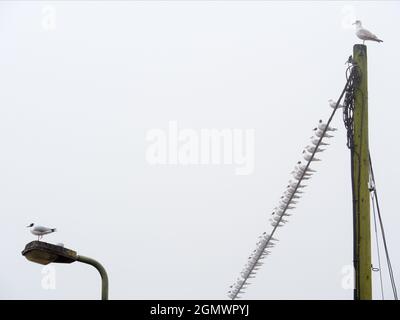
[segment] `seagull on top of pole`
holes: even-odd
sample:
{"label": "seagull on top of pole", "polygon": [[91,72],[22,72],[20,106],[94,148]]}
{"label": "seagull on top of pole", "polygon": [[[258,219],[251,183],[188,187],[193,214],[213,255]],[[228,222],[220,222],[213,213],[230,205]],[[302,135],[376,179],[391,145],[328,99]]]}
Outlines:
{"label": "seagull on top of pole", "polygon": [[44,235],[52,233],[56,231],[56,228],[50,228],[42,226],[36,225],[33,223],[29,224],[26,228],[30,228],[30,232],[35,235],[38,236],[38,242]]}
{"label": "seagull on top of pole", "polygon": [[383,40],[381,40],[375,35],[368,30],[362,27],[362,24],[360,20],[358,20],[353,23],[356,27],[356,36],[362,40],[364,45],[367,40],[378,42],[383,42]]}

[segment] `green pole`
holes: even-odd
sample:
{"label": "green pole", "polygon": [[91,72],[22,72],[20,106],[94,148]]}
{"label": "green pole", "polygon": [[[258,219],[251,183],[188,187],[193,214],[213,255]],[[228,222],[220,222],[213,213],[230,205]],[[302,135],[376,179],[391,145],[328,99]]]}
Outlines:
{"label": "green pole", "polygon": [[97,261],[91,258],[80,255],[78,255],[76,261],[82,262],[83,263],[88,264],[94,267],[99,271],[102,281],[102,288],[101,292],[102,300],[108,300],[108,278],[107,273],[104,267]]}
{"label": "green pole", "polygon": [[354,185],[353,189],[355,202],[354,215],[354,229],[355,235],[354,239],[355,286],[355,300],[372,300],[371,261],[370,207],[370,197],[368,185],[369,179],[369,167],[368,124],[368,93],[367,70],[367,48],[365,45],[357,44],[353,48],[353,57],[356,64],[356,70],[358,77],[355,90],[354,111],[354,145],[352,159],[353,157],[353,179]]}

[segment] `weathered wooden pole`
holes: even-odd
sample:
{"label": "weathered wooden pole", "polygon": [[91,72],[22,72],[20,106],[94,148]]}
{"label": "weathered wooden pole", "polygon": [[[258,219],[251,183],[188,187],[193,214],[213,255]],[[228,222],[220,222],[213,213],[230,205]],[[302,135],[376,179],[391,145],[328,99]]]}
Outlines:
{"label": "weathered wooden pole", "polygon": [[372,299],[371,260],[370,207],[370,197],[368,184],[369,180],[369,164],[368,125],[368,92],[367,69],[367,48],[365,45],[357,44],[353,48],[353,58],[356,65],[356,71],[358,75],[358,80],[356,83],[354,102],[354,135],[353,139],[354,145],[352,158],[353,160],[353,174],[354,212],[354,228],[355,236],[354,234],[355,296],[355,300],[368,300]]}

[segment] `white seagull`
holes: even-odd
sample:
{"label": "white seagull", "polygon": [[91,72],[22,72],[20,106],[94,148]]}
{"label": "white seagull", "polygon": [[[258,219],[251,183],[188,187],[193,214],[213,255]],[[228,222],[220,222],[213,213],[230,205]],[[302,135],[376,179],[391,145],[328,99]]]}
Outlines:
{"label": "white seagull", "polygon": [[56,231],[56,228],[50,228],[42,226],[36,225],[33,223],[32,223],[26,227],[30,228],[30,232],[35,235],[38,236],[38,242],[44,235],[52,233]]}
{"label": "white seagull", "polygon": [[313,153],[315,150],[316,149],[316,153],[325,151],[325,149],[319,148],[315,148],[317,147],[315,146],[307,145],[305,148],[308,152]]}
{"label": "white seagull", "polygon": [[325,132],[325,133],[324,135],[323,130],[320,129],[316,127],[316,128],[313,129],[314,135],[319,138],[322,136],[324,136],[326,138],[331,138],[335,136],[331,135],[330,135]]}
{"label": "white seagull", "polygon": [[[315,145],[317,145],[319,141],[319,138],[318,138],[314,136],[313,136],[310,138],[312,143]],[[320,141],[322,142],[318,145],[325,146],[329,145],[330,144]]]}
{"label": "white seagull", "polygon": [[294,179],[299,180],[301,177],[304,180],[308,180],[312,177],[305,175],[304,175],[300,172],[294,172],[296,173],[292,173],[292,177],[293,175]]}
{"label": "white seagull", "polygon": [[332,127],[326,125],[328,124],[323,123],[323,122],[320,118],[318,125],[318,129],[323,130],[326,128],[327,128],[326,131],[336,131],[339,129]]}
{"label": "white seagull", "polygon": [[[332,99],[329,99],[328,101],[331,108],[335,108],[337,103],[337,102]],[[338,108],[344,108],[344,107],[343,105],[339,103]]]}
{"label": "white seagull", "polygon": [[[299,170],[304,171],[306,169],[306,165],[304,163],[303,165],[301,161],[298,161],[296,166],[296,170]],[[316,172],[316,170],[314,170],[309,167],[308,167],[306,172],[311,173]]]}
{"label": "white seagull", "polygon": [[363,44],[364,44],[366,40],[374,41],[379,42],[383,42],[383,40],[381,40],[375,35],[368,30],[362,27],[362,24],[360,20],[358,20],[354,22],[353,25],[356,25],[356,36],[362,40],[363,40]]}
{"label": "white seagull", "polygon": [[311,156],[313,155],[309,153],[305,150],[303,150],[302,155],[303,153],[303,158],[308,161],[321,161],[321,159],[316,158]]}

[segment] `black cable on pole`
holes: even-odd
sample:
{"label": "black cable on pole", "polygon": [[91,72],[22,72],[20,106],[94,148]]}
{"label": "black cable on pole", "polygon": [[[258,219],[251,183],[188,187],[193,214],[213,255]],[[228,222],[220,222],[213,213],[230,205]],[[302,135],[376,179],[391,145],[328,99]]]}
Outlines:
{"label": "black cable on pole", "polygon": [[370,171],[371,177],[374,187],[373,191],[374,195],[377,212],[383,241],[385,252],[389,273],[391,283],[394,297],[395,300],[398,300],[397,290],[395,280],[391,263],[387,244],[382,218],[380,211],[379,203],[374,174],[371,157],[370,153],[369,152],[369,157]]}
{"label": "black cable on pole", "polygon": [[372,267],[373,272],[374,271],[379,271],[380,284],[381,294],[382,300],[384,300],[384,292],[382,275],[382,271],[380,253],[379,241],[378,237],[377,224],[376,217],[375,202],[374,195],[373,191],[375,187],[374,188],[373,182],[370,188],[370,195],[372,203],[373,212],[374,228],[375,237],[377,250],[378,264],[378,270],[376,270]]}
{"label": "black cable on pole", "polygon": [[[347,146],[350,150],[351,176],[352,200],[353,216],[353,264],[354,272],[358,267],[358,260],[356,242],[357,244],[357,235],[359,234],[357,230],[357,220],[356,209],[357,201],[355,197],[354,165],[354,117],[353,119],[354,111],[354,99],[356,87],[358,83],[359,79],[359,75],[356,71],[356,64],[351,60],[346,70],[346,77],[349,84],[347,88],[345,97],[344,101],[343,114],[343,119],[345,127],[347,131]],[[358,273],[356,273],[355,284],[353,292],[353,296],[354,300],[358,300],[358,292],[359,282]]]}

